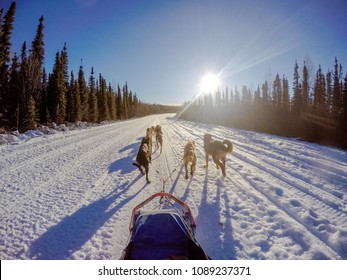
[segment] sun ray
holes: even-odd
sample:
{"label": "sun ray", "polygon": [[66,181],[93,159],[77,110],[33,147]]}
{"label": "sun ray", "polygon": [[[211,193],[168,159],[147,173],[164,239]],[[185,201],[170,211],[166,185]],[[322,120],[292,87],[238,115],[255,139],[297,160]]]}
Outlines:
{"label": "sun ray", "polygon": [[217,90],[220,84],[220,80],[218,76],[219,75],[211,74],[213,73],[208,73],[202,77],[199,87],[200,87],[200,92],[203,93],[212,93]]}

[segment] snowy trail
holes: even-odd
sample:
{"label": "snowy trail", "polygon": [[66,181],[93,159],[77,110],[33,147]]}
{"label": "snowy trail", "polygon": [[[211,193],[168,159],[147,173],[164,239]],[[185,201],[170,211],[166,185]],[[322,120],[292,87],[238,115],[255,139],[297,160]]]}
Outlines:
{"label": "snowy trail", "polygon": [[[132,209],[150,195],[163,189],[186,201],[191,208],[197,222],[197,238],[212,259],[347,259],[347,152],[286,138],[210,125],[177,120],[171,115],[155,115],[148,117],[28,139],[0,146],[0,259],[119,259],[129,235],[128,228]],[[132,164],[136,156],[141,139],[145,135],[146,127],[161,124],[164,135],[164,143],[162,155],[154,147],[149,177],[152,183],[146,184],[145,179]],[[210,159],[209,169],[204,168],[203,135],[207,131],[217,139],[230,139],[234,145],[234,152],[227,157],[227,176],[223,178]],[[182,159],[184,145],[187,140],[195,140],[198,160],[196,174],[185,181]]]}
{"label": "snowy trail", "polygon": [[[269,150],[269,145],[266,150],[258,151],[258,157],[253,156],[253,145],[243,144],[245,139],[239,142],[234,140],[241,137],[231,137],[235,142],[236,150],[227,165],[230,170],[240,170],[227,176],[227,181],[223,184],[229,188],[232,184],[240,190],[250,189],[246,197],[254,196],[255,191],[257,191],[256,200],[263,198],[266,204],[259,207],[266,209],[275,206],[279,209],[276,212],[270,211],[266,215],[266,217],[280,213],[285,215],[284,220],[291,219],[291,226],[294,223],[305,227],[300,229],[300,231],[307,231],[309,238],[315,240],[310,243],[318,242],[331,256],[327,256],[318,251],[313,253],[313,258],[337,258],[338,254],[335,250],[344,252],[346,248],[343,242],[339,244],[332,236],[331,240],[326,236],[325,231],[336,232],[342,233],[342,241],[345,237],[344,226],[341,231],[336,229],[335,225],[346,225],[346,216],[344,211],[334,211],[335,207],[341,209],[345,206],[345,201],[340,200],[333,204],[333,209],[320,205],[321,196],[318,191],[307,191],[311,186],[303,182],[306,186],[301,186],[301,172],[297,177],[293,177],[290,171],[297,164],[292,164],[289,169],[282,168],[277,171],[278,162],[271,162],[271,160],[276,154]],[[253,255],[256,258],[268,258],[266,253],[274,241],[274,235],[271,231],[266,233],[266,228],[264,227],[265,236],[260,237],[259,245],[261,249],[261,253]],[[295,242],[301,247],[295,255],[302,254],[302,258],[309,258],[305,255],[309,244],[306,242]],[[230,138],[230,132],[220,134],[215,133],[219,139]],[[241,228],[248,228],[244,221],[246,221],[247,217],[238,218],[234,216],[232,220],[239,219],[243,221]],[[292,238],[297,238],[301,233],[297,231],[288,236]],[[308,207],[305,207],[305,200],[306,204],[313,205],[317,208],[316,212]],[[267,160],[262,159],[258,159],[265,154],[271,155]],[[287,157],[280,162],[287,163],[292,157]],[[316,213],[318,211],[328,219],[320,218],[321,216]],[[282,256],[279,255],[275,258],[288,258],[286,254]],[[234,191],[228,193],[227,197],[232,197]],[[258,209],[252,209],[252,213],[256,213]],[[265,213],[260,212],[259,217],[263,216]],[[196,135],[203,135],[203,130]],[[298,217],[297,210],[302,213]],[[327,221],[333,216],[333,221]],[[283,194],[288,191],[288,196]],[[246,217],[250,212],[246,211]],[[254,245],[252,242],[252,247],[254,251]],[[314,201],[315,197],[319,201]],[[300,200],[304,201],[301,205]],[[248,135],[244,131],[243,134]]]}

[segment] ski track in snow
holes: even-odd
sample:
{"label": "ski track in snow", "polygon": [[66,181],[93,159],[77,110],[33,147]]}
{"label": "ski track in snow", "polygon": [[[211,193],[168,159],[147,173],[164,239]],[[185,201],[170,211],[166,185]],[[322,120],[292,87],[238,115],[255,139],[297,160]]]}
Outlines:
{"label": "ski track in snow", "polygon": [[[217,126],[178,120],[171,115],[155,115],[147,117],[117,122],[96,127],[43,136],[0,146],[0,259],[119,259],[129,237],[129,224],[132,209],[150,195],[163,190],[172,193],[190,206],[197,223],[196,237],[212,259],[347,259],[347,152],[340,150],[287,138]],[[164,142],[162,155],[154,146],[149,176],[152,184],[146,184],[145,178],[133,164],[142,138],[147,128],[158,124],[162,126]],[[204,168],[203,134],[209,132],[218,140],[231,139],[235,149],[227,157],[227,176],[223,178],[210,159],[209,168]],[[194,176],[185,181],[182,160],[184,145],[187,140],[195,140],[198,163]]]}

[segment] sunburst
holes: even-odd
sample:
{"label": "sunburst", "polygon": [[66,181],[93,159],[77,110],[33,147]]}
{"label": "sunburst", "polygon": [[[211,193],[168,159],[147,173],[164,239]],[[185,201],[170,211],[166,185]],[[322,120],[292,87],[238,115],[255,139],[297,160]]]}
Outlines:
{"label": "sunburst", "polygon": [[205,75],[202,77],[199,87],[200,85],[200,92],[203,93],[211,93],[216,92],[220,84],[220,80],[218,76],[219,75],[217,75],[210,73]]}

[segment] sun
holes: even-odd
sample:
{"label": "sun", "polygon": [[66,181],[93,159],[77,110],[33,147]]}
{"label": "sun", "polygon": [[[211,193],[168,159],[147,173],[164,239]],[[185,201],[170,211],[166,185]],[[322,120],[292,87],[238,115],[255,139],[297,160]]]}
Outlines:
{"label": "sun", "polygon": [[218,76],[214,74],[210,73],[203,76],[200,83],[200,89],[201,93],[211,93],[216,92],[220,84],[220,80]]}

